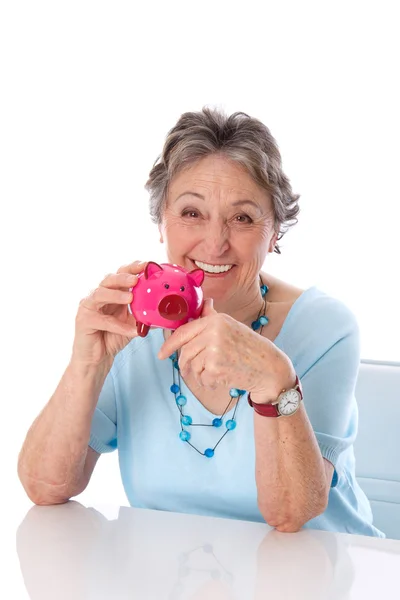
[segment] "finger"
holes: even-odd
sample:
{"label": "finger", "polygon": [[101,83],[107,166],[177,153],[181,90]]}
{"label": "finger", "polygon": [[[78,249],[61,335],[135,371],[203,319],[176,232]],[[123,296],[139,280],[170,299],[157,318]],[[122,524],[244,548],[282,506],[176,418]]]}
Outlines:
{"label": "finger", "polygon": [[215,390],[219,385],[226,385],[225,383],[217,379],[214,374],[210,372],[205,363],[203,368],[199,375],[200,383],[203,387],[211,390]]}
{"label": "finger", "polygon": [[178,362],[180,371],[184,377],[189,371],[193,371],[193,361],[205,350],[206,346],[205,342],[200,335],[194,340],[184,345],[181,349],[179,360]]}
{"label": "finger", "polygon": [[103,287],[116,289],[134,287],[137,283],[138,279],[137,275],[131,273],[125,272],[123,273],[115,273],[107,275],[99,285]]}
{"label": "finger", "polygon": [[202,309],[201,318],[212,315],[217,313],[213,307],[213,299],[208,297],[205,301]]}
{"label": "finger", "polygon": [[205,353],[203,352],[198,353],[189,364],[187,368],[189,368],[192,375],[196,382],[198,386],[204,387],[202,379],[202,374],[205,369]]}
{"label": "finger", "polygon": [[107,305],[112,304],[116,304],[127,305],[132,302],[133,296],[132,292],[116,289],[112,289],[104,287],[99,287],[86,298],[82,302],[83,306],[91,310],[97,311]]}
{"label": "finger", "polygon": [[168,357],[201,333],[207,327],[207,318],[192,321],[181,326],[164,342],[158,353],[158,358],[162,360]]}
{"label": "finger", "polygon": [[133,338],[137,336],[137,330],[135,325],[127,323],[124,323],[115,317],[108,315],[102,315],[99,313],[93,312],[92,316],[88,319],[87,326],[88,328],[93,330],[93,332],[99,331],[103,331]]}
{"label": "finger", "polygon": [[190,363],[190,370],[193,377],[198,385],[204,388],[211,390],[215,390],[218,386],[218,382],[215,376],[207,366],[207,358],[206,351],[203,350],[193,358],[193,359]]}
{"label": "finger", "polygon": [[117,273],[129,273],[137,275],[143,271],[144,271],[146,265],[148,261],[136,261],[134,262],[123,266],[118,269]]}

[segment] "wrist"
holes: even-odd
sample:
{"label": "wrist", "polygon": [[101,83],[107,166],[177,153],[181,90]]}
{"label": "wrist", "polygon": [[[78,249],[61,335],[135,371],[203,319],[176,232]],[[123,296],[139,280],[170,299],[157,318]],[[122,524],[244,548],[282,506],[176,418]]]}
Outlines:
{"label": "wrist", "polygon": [[284,391],[295,388],[297,379],[297,375],[291,362],[288,368],[279,373],[271,382],[271,377],[265,386],[257,390],[251,391],[251,400],[257,404],[271,404],[276,403],[280,394]]}
{"label": "wrist", "polygon": [[286,417],[294,415],[300,407],[303,397],[302,387],[297,374],[296,376],[294,384],[288,384],[291,387],[283,388],[274,401],[270,402],[255,402],[250,393],[248,395],[248,403],[254,410],[257,413],[263,417]]}
{"label": "wrist", "polygon": [[113,358],[108,357],[100,363],[96,364],[85,363],[76,359],[72,356],[68,365],[68,372],[75,378],[85,380],[101,380],[105,379],[111,368],[113,363]]}

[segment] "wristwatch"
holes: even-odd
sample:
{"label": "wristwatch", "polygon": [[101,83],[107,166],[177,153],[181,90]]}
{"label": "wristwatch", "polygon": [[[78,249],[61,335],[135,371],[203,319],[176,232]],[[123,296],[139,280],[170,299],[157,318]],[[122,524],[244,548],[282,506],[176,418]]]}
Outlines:
{"label": "wristwatch", "polygon": [[303,394],[300,382],[298,377],[296,374],[296,382],[294,387],[288,390],[283,390],[278,397],[278,399],[273,403],[261,404],[252,402],[250,391],[248,395],[248,402],[251,407],[254,408],[255,412],[261,416],[270,417],[291,416],[299,409],[300,403],[303,399]]}

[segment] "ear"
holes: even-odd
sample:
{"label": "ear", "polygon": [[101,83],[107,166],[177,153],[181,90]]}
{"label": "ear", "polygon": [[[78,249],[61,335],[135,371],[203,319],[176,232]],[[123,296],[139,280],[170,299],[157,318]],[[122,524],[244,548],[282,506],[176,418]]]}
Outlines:
{"label": "ear", "polygon": [[274,252],[275,245],[278,239],[279,233],[277,232],[275,232],[272,237],[269,244],[268,252],[270,253]]}
{"label": "ear", "polygon": [[192,280],[196,286],[200,287],[202,284],[204,280],[205,274],[203,270],[201,269],[196,269],[189,272],[188,277],[188,278]]}
{"label": "ear", "polygon": [[158,272],[163,271],[163,268],[158,264],[152,261],[151,261],[146,264],[144,275],[145,279],[147,279],[153,275]]}

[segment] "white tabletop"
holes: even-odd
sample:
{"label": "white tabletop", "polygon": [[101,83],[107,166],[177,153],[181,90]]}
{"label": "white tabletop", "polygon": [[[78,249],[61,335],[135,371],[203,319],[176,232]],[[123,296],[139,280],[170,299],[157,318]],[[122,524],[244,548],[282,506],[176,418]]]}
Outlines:
{"label": "white tabletop", "polygon": [[[87,508],[76,501],[64,505],[48,507],[33,506],[21,520],[16,533],[16,550],[19,561],[17,577],[27,599],[36,600],[148,600],[260,600],[271,599],[300,600],[400,598],[400,541],[374,539],[360,536],[305,530],[295,534],[282,534],[263,524],[121,507]],[[12,575],[6,572],[2,574],[3,584]],[[10,598],[22,598],[11,593]]]}

